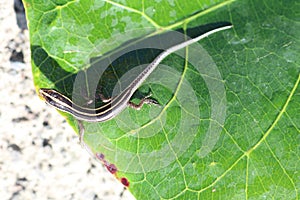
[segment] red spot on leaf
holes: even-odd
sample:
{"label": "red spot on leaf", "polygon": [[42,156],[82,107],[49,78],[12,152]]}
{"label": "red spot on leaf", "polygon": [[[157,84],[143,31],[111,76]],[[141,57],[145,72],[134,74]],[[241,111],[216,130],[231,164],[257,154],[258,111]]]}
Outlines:
{"label": "red spot on leaf", "polygon": [[129,182],[127,178],[123,177],[121,178],[121,182],[124,186],[129,187]]}
{"label": "red spot on leaf", "polygon": [[96,153],[97,160],[98,158],[100,161],[104,161],[104,154],[100,153]]}
{"label": "red spot on leaf", "polygon": [[109,162],[104,159],[105,158],[104,154],[100,153],[96,153],[95,155],[98,160],[100,160],[110,173],[115,174],[117,172],[117,168],[114,164],[110,164]]}
{"label": "red spot on leaf", "polygon": [[114,174],[117,172],[117,169],[115,165],[113,164],[108,164],[110,165],[106,165],[107,170],[111,173]]}

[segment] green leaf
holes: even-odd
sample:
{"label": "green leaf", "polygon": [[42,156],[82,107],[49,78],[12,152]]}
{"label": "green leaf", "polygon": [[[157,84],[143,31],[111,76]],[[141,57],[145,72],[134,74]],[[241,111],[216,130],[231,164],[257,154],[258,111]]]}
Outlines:
{"label": "green leaf", "polygon": [[[96,123],[85,122],[85,142],[104,164],[112,163],[116,168],[116,177],[129,188],[137,199],[298,199],[300,184],[299,172],[300,166],[300,89],[299,85],[300,77],[300,31],[299,16],[300,4],[295,1],[261,1],[255,0],[233,1],[167,1],[163,0],[151,1],[132,0],[128,1],[56,0],[49,1],[33,0],[24,0],[29,23],[34,81],[37,88],[55,88],[69,97],[91,97],[87,91],[99,71],[95,71],[105,55],[139,39],[164,32],[183,28],[184,32],[191,28],[214,22],[228,21],[234,25],[233,29],[217,33],[175,54],[168,56],[146,81],[138,91],[144,94],[151,90],[153,98],[159,101],[162,107],[145,105],[139,112],[128,108],[115,118],[106,122]],[[112,84],[118,82],[120,70],[124,74],[133,67],[132,63],[139,61],[139,55],[126,56],[120,69],[113,65],[101,78],[100,83],[104,84],[104,94],[111,94]],[[76,131],[78,125],[72,116],[62,113]],[[83,92],[71,93],[80,76],[85,82],[76,86]],[[150,52],[142,55],[148,59],[156,53]]]}

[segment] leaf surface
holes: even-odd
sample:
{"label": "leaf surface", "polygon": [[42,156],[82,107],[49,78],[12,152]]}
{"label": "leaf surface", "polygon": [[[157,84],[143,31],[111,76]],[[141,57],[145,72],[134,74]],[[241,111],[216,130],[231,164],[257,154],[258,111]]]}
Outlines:
{"label": "leaf surface", "polygon": [[[130,190],[137,199],[298,199],[300,184],[299,171],[300,131],[300,76],[299,39],[300,31],[299,16],[300,4],[294,1],[199,1],[169,0],[145,1],[135,0],[109,1],[76,0],[72,1],[55,0],[49,1],[25,0],[31,40],[32,66],[36,88],[55,88],[69,97],[73,95],[74,85],[80,78],[78,97],[89,96],[88,89],[98,76],[97,65],[93,65],[92,59],[99,65],[103,56],[138,38],[143,38],[163,32],[182,28],[186,31],[190,28],[214,22],[227,21],[233,24],[234,28],[210,36],[176,54],[169,55],[138,91],[142,93],[152,92],[152,97],[160,102],[161,107],[145,105],[139,112],[128,108],[112,120],[99,123],[85,123],[85,142],[104,164],[113,163],[117,169],[116,177],[124,184],[128,180]],[[119,72],[126,74],[133,62],[151,58],[155,53],[149,51],[141,57],[136,54],[127,56],[120,69],[114,66],[105,75],[102,82],[110,88],[111,82],[120,80]],[[62,113],[76,130],[78,125],[72,116]],[[111,93],[104,88],[104,93]]]}

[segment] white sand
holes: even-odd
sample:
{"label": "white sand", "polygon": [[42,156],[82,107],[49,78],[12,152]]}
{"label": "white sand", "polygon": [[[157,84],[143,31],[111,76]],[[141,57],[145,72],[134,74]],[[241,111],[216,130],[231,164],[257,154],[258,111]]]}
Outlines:
{"label": "white sand", "polygon": [[[27,31],[24,35],[20,34],[16,23],[15,14],[13,10],[13,1],[0,1],[0,8],[0,97],[0,200],[12,199],[31,200],[36,199],[41,200],[46,199],[65,200],[70,199],[74,200],[111,199],[134,199],[130,193],[126,190],[121,198],[120,195],[123,190],[123,185],[110,174],[102,165],[92,158],[89,155],[78,143],[78,138],[75,133],[58,113],[39,99],[35,92],[32,79],[29,50],[28,35]],[[26,64],[9,62],[9,57],[12,51],[8,47],[16,49],[22,49],[25,57]],[[49,140],[49,145],[42,145]],[[26,42],[22,44],[22,36]]]}

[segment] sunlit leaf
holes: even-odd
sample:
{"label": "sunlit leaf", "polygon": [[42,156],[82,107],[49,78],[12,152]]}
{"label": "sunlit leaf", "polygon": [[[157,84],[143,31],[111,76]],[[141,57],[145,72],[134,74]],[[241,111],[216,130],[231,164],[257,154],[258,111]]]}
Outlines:
{"label": "sunlit leaf", "polygon": [[[150,62],[158,53],[153,50],[140,54],[128,54],[117,64],[106,71],[103,75],[98,71],[105,62],[102,58],[106,57],[127,44],[135,44],[137,40],[179,29],[186,31],[192,28],[215,22],[231,22],[234,28],[214,34],[189,47],[167,57],[139,89],[140,94],[133,101],[138,102],[137,98],[151,91],[152,95],[162,106],[154,106],[146,105],[139,111],[127,108],[119,115],[110,121],[98,123],[85,122],[85,142],[100,161],[104,162],[120,181],[127,186],[137,199],[298,199],[300,184],[299,172],[300,166],[300,89],[299,85],[300,77],[300,31],[299,16],[300,4],[295,1],[260,1],[256,0],[232,1],[194,1],[174,0],[145,1],[135,0],[109,1],[77,0],[71,1],[55,0],[51,1],[25,0],[31,40],[32,62],[33,75],[36,88],[55,88],[67,96],[79,98],[83,102],[94,96],[88,92],[92,85],[99,82],[105,95],[111,95],[113,87],[130,70],[142,61]],[[63,114],[76,131],[77,123],[71,115]]]}

